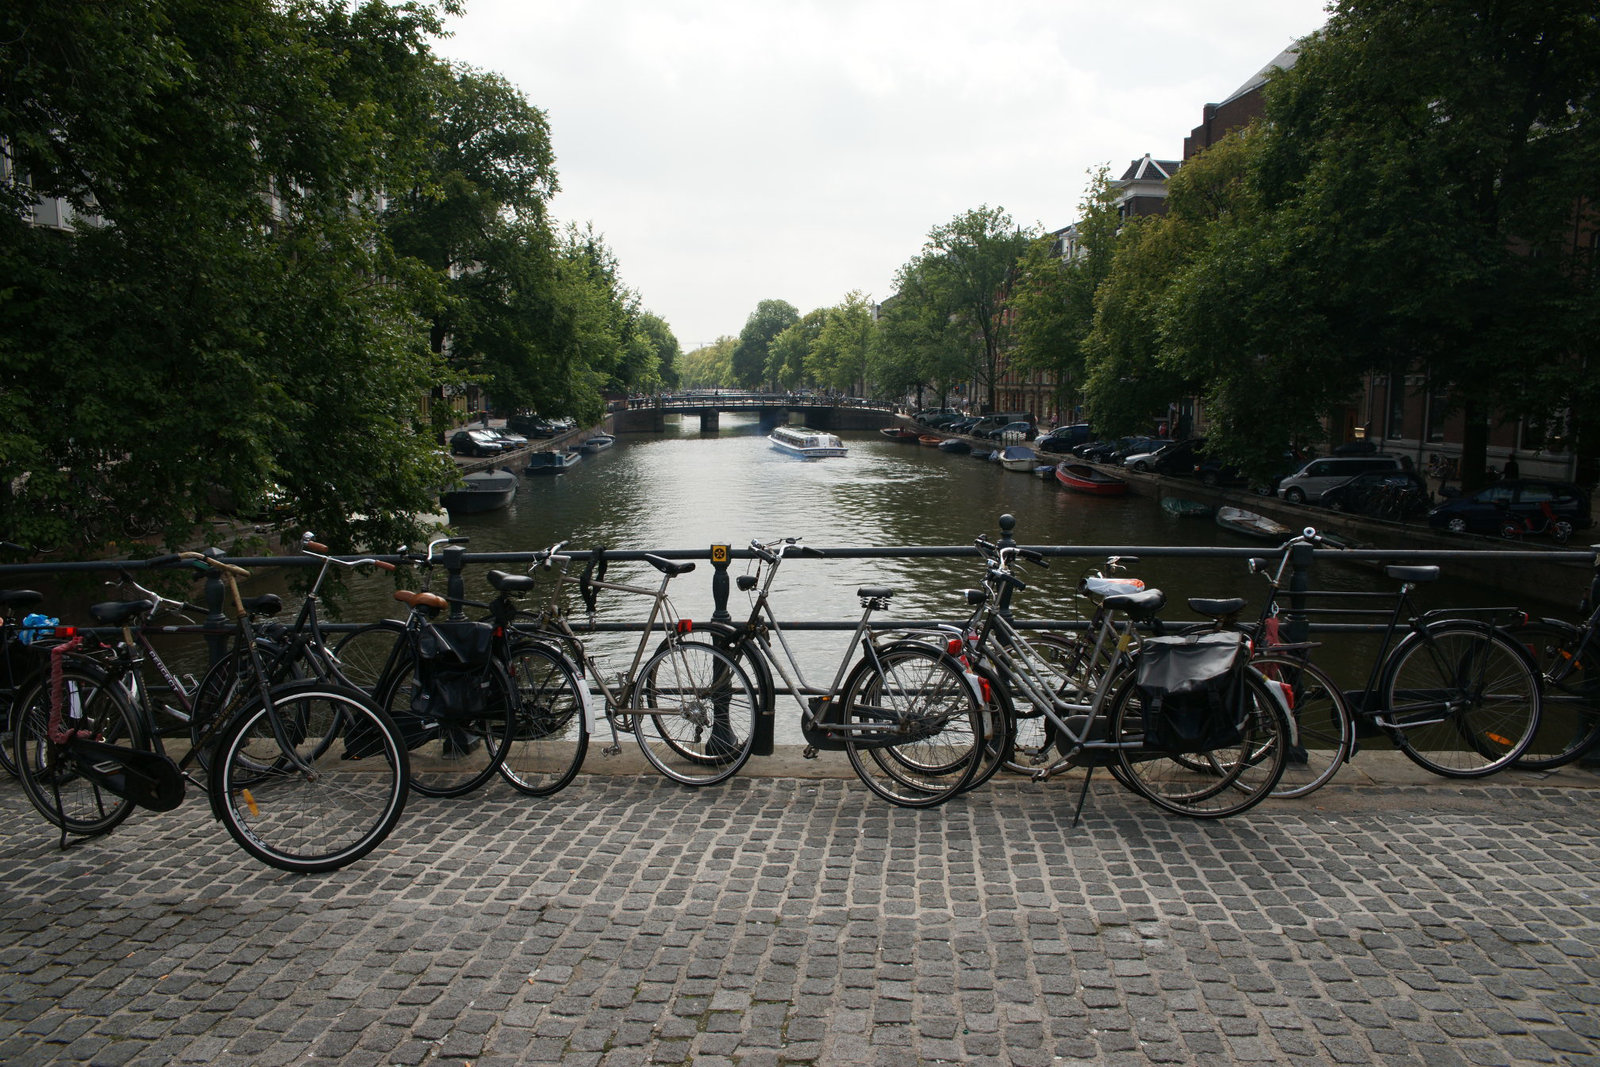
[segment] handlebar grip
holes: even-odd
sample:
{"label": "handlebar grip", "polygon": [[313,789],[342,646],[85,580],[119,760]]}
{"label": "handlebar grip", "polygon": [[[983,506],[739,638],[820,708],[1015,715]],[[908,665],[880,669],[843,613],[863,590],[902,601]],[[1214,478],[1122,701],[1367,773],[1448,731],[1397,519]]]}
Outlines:
{"label": "handlebar grip", "polygon": [[821,550],[810,546],[798,545],[790,549],[791,553],[811,558],[826,558],[826,554]]}
{"label": "handlebar grip", "polygon": [[1019,548],[1017,551],[1021,557],[1030,561],[1041,567],[1048,568],[1048,562],[1042,553],[1033,550],[1023,549]]}
{"label": "handlebar grip", "polygon": [[301,550],[325,555],[329,553],[329,548],[325,545],[321,543],[313,541],[306,541],[302,543]]}
{"label": "handlebar grip", "polygon": [[372,563],[379,568],[391,572],[398,570],[395,564],[384,560],[373,560]]}

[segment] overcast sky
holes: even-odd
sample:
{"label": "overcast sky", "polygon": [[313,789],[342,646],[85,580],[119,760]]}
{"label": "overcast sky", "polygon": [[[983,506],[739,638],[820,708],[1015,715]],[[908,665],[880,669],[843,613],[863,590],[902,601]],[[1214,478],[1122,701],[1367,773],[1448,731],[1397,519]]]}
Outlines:
{"label": "overcast sky", "polygon": [[1324,25],[1324,0],[990,0],[602,0],[467,0],[467,12],[436,50],[446,58],[503,75],[549,116],[560,184],[552,210],[562,222],[594,223],[618,258],[625,283],[670,324],[685,351],[738,332],[760,299],[783,298],[805,313],[860,290],[878,302],[892,294],[895,271],[920,252],[929,229],[979,205],[1003,207],[1018,224],[1057,229],[1075,220],[1091,169],[1108,163],[1117,174],[1138,157],[1181,158],[1183,138],[1200,122],[1203,104],[1223,100],[1293,41]]}

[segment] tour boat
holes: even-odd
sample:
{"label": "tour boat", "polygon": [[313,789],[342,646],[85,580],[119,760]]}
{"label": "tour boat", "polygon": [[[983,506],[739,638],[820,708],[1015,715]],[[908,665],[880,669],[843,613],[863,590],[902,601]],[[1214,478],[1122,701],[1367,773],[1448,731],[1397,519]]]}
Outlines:
{"label": "tour boat", "polygon": [[462,479],[463,486],[441,492],[440,503],[452,515],[475,514],[494,510],[508,506],[518,489],[518,476],[510,470],[487,470],[467,474]]}
{"label": "tour boat", "polygon": [[848,450],[837,435],[803,427],[778,426],[768,437],[768,441],[778,450],[807,459],[847,456]]}
{"label": "tour boat", "polygon": [[1112,496],[1124,495],[1127,491],[1127,481],[1099,470],[1087,464],[1064,461],[1056,466],[1056,480],[1070,490],[1091,495]]}
{"label": "tour boat", "polygon": [[528,465],[523,472],[528,475],[549,474],[558,474],[576,464],[581,458],[581,452],[567,450],[533,452],[530,456]]}

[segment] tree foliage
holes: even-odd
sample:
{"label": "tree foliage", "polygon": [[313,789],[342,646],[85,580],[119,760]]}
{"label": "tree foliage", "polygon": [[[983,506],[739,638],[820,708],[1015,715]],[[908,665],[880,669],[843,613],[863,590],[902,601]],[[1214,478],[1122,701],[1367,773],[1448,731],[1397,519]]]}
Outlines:
{"label": "tree foliage", "polygon": [[769,347],[773,340],[801,318],[798,311],[793,305],[780,299],[761,300],[748,318],[740,334],[732,356],[733,383],[744,388],[760,387],[766,377],[769,361]]}

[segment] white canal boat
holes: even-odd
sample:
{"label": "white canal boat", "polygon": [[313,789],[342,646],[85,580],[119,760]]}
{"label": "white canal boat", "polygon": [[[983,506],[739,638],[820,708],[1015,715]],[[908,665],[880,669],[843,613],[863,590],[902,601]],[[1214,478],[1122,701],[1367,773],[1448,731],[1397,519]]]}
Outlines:
{"label": "white canal boat", "polygon": [[839,437],[833,434],[802,427],[778,426],[768,437],[769,442],[779,450],[808,459],[846,456],[848,451]]}

